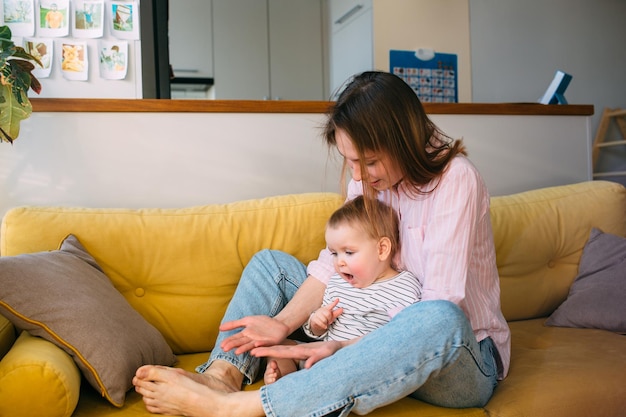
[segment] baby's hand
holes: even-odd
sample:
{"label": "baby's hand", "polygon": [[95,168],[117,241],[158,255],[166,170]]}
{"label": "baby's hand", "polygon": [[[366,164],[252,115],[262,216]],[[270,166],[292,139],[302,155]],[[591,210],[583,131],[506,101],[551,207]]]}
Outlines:
{"label": "baby's hand", "polygon": [[321,307],[312,314],[309,320],[309,322],[312,333],[319,336],[323,334],[327,331],[329,327],[343,311],[343,308],[334,308],[339,304],[339,299],[335,299],[331,304]]}

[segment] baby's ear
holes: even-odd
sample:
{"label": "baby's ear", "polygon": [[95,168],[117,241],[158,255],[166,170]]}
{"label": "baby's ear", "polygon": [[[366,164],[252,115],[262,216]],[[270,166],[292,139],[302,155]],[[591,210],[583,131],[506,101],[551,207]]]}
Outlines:
{"label": "baby's ear", "polygon": [[392,251],[391,242],[389,238],[387,237],[382,237],[378,242],[378,250],[379,260],[382,261],[386,261],[389,257],[390,256]]}

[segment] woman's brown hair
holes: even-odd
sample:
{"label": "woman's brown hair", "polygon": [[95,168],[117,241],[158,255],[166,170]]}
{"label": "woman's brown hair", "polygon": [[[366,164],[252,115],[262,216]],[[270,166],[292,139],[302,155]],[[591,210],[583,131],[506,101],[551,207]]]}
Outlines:
{"label": "woman's brown hair", "polygon": [[[438,178],[442,175],[451,159],[460,153],[465,154],[465,149],[460,140],[453,140],[444,134],[427,116],[421,103],[414,91],[400,78],[387,72],[369,71],[355,76],[340,94],[335,105],[331,108],[324,133],[326,143],[330,146],[337,146],[335,132],[339,129],[343,130],[351,139],[359,155],[362,176],[368,174],[363,160],[366,152],[384,153],[396,163],[403,176],[403,182],[408,192],[416,196],[432,190],[423,190],[423,186]],[[364,187],[364,194],[373,195],[374,191]],[[347,169],[344,159],[343,171],[345,176]]]}

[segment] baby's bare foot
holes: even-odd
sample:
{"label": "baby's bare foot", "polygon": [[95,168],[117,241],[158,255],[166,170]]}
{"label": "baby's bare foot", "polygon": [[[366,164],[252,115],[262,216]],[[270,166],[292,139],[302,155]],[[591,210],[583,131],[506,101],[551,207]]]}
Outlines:
{"label": "baby's bare foot", "polygon": [[274,360],[269,360],[264,375],[264,381],[266,385],[272,384],[282,377],[280,370],[276,361]]}

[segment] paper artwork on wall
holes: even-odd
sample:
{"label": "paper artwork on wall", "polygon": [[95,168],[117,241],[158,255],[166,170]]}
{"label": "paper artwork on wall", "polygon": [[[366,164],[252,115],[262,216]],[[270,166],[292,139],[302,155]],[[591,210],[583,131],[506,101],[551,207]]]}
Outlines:
{"label": "paper artwork on wall", "polygon": [[[81,86],[69,86],[66,81],[95,81],[96,85],[98,79],[122,81],[118,85],[131,84],[124,82],[134,74],[128,72],[128,66],[140,59],[135,53],[140,50],[140,0],[0,0],[0,25],[5,24],[11,29],[13,41],[39,60],[41,65],[34,61],[33,73],[38,79],[45,80],[42,86],[45,91],[53,91],[54,96],[64,96],[77,89],[81,90],[75,96],[81,96],[86,93]],[[90,75],[89,60],[93,67]]]}
{"label": "paper artwork on wall", "polygon": [[9,27],[13,36],[34,36],[35,31],[34,0],[3,0],[2,5],[3,6],[2,11],[3,24]]}
{"label": "paper artwork on wall", "polygon": [[139,10],[138,3],[132,2],[121,2],[115,1],[110,3],[110,14],[111,32],[116,38],[121,39],[137,40],[140,38],[139,33]]}
{"label": "paper artwork on wall", "polygon": [[89,64],[88,59],[87,42],[82,42],[66,41],[64,40],[62,44],[61,69],[64,78],[71,80],[85,81],[88,80],[88,70]]}
{"label": "paper artwork on wall", "polygon": [[70,9],[69,0],[40,0],[37,11],[37,36],[42,37],[66,37],[69,33]]}
{"label": "paper artwork on wall", "polygon": [[100,75],[102,79],[117,80],[124,79],[127,73],[128,59],[128,42],[124,41],[101,41],[99,47],[99,61]]}
{"label": "paper artwork on wall", "polygon": [[24,50],[40,60],[41,66],[34,61],[35,69],[31,72],[38,78],[48,78],[50,75],[52,67],[54,47],[54,42],[52,39],[36,38],[24,38]]}
{"label": "paper artwork on wall", "polygon": [[104,32],[104,15],[105,13],[104,0],[94,0],[90,1],[74,0],[73,5],[72,35],[76,38],[99,38],[103,36]]}

